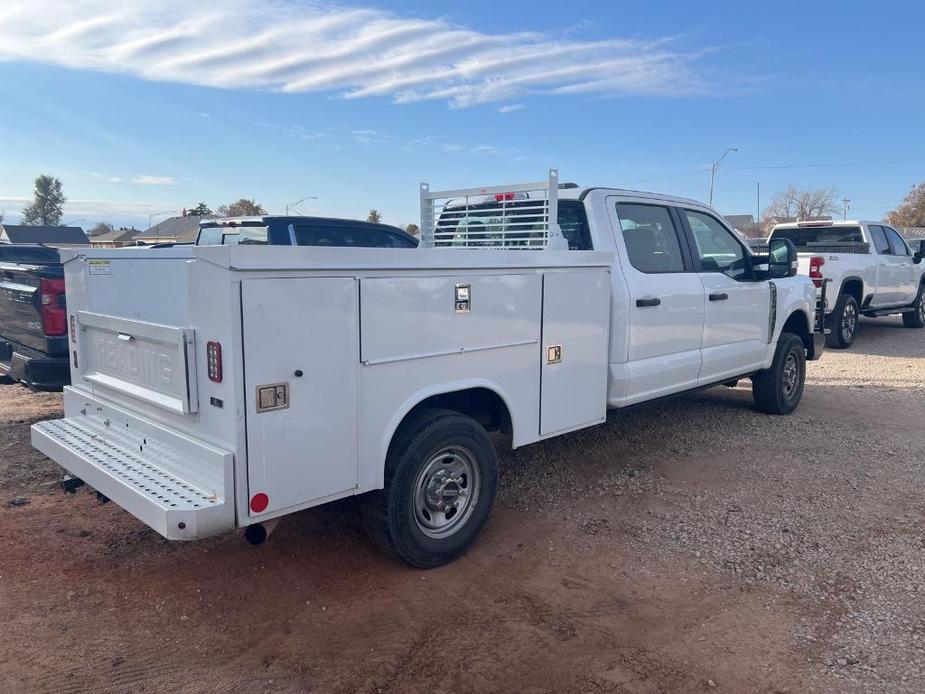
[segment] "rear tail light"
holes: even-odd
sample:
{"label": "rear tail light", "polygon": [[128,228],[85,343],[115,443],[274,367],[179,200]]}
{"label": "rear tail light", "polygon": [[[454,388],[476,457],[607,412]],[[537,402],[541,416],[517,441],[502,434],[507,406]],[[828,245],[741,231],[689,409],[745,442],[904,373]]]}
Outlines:
{"label": "rear tail light", "polygon": [[511,201],[515,199],[515,192],[507,192],[505,193],[499,193],[494,195],[495,201],[499,202],[506,201]]}
{"label": "rear tail light", "polygon": [[207,364],[208,376],[211,381],[218,383],[222,382],[222,359],[221,346],[220,342],[210,341],[207,344]]}
{"label": "rear tail light", "polygon": [[65,297],[65,285],[63,279],[52,279],[42,278],[40,282],[41,312],[44,330],[44,334],[48,336],[59,336],[67,334],[67,319]]}
{"label": "rear tail light", "polygon": [[822,285],[823,276],[820,268],[825,264],[824,258],[819,256],[814,256],[810,258],[810,263],[809,276],[816,287],[821,287]]}

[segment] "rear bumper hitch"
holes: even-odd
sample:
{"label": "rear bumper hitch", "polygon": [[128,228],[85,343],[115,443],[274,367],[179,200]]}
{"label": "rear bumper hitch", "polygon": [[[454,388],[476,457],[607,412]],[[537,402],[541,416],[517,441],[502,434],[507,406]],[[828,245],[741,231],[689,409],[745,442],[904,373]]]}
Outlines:
{"label": "rear bumper hitch", "polygon": [[59,484],[64,493],[74,494],[78,488],[82,487],[85,484],[83,480],[66,474],[59,482]]}

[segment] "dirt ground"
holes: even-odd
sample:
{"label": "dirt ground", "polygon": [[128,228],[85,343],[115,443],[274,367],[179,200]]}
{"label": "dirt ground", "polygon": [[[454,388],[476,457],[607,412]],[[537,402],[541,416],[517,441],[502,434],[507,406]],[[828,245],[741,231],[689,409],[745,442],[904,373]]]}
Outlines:
{"label": "dirt ground", "polygon": [[895,318],[863,322],[856,345],[848,352],[827,351],[822,361],[812,364],[801,408],[792,417],[769,417],[752,411],[750,387],[721,388],[609,416],[606,425],[503,455],[501,497],[486,532],[464,558],[439,570],[420,572],[392,562],[375,552],[359,530],[353,505],[344,502],[287,518],[263,547],[249,547],[239,533],[187,545],[167,542],[112,503],[101,506],[85,489],[66,497],[54,485],[62,471],[28,447],[31,422],[60,414],[60,397],[0,384],[0,690],[7,692],[465,692],[807,692],[925,692],[925,426],[925,332],[903,329]]}

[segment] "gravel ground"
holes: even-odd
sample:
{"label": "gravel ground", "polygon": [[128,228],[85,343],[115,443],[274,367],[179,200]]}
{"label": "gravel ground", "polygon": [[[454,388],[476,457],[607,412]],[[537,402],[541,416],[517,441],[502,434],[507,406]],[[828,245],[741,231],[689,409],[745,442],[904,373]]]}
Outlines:
{"label": "gravel ground", "polygon": [[504,454],[501,497],[491,523],[475,547],[460,561],[432,572],[416,572],[379,557],[358,532],[349,502],[310,511],[284,522],[262,549],[249,548],[236,535],[190,544],[167,543],[112,504],[97,506],[88,494],[65,498],[53,492],[57,468],[27,447],[29,422],[57,413],[60,397],[0,385],[0,514],[6,531],[0,539],[0,607],[9,624],[0,634],[0,679],[10,691],[306,691],[925,692],[925,510],[925,433],[920,426],[925,398],[925,332],[903,329],[897,319],[864,320],[855,346],[809,365],[809,379],[800,410],[788,418],[755,413],[749,387],[721,388],[611,415],[605,425]]}

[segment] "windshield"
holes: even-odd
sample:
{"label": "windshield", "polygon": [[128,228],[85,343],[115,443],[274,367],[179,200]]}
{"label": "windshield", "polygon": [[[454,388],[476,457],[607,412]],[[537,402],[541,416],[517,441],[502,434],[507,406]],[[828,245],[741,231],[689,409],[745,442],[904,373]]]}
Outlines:
{"label": "windshield", "polygon": [[844,244],[851,243],[864,243],[860,226],[854,225],[840,225],[838,226],[814,227],[782,228],[774,230],[771,236],[773,238],[784,238],[790,240],[797,248],[818,245]]}

